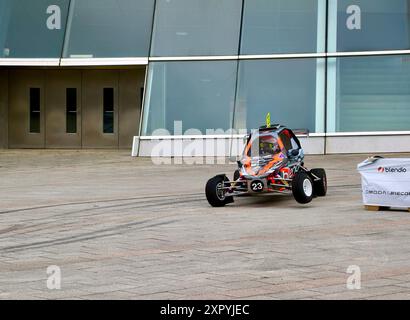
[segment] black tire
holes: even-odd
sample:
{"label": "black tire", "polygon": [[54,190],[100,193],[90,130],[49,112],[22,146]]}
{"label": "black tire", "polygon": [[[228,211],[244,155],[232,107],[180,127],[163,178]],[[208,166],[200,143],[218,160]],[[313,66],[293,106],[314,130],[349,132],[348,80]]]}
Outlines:
{"label": "black tire", "polygon": [[292,192],[294,197],[297,202],[302,204],[306,204],[312,201],[314,194],[314,187],[313,182],[311,178],[306,172],[302,171],[296,173],[292,181]]}
{"label": "black tire", "polygon": [[233,181],[237,181],[240,177],[240,173],[238,169],[234,171],[233,177]]}
{"label": "black tire", "polygon": [[326,195],[327,191],[327,179],[325,170],[321,168],[317,168],[315,169],[311,169],[310,172],[317,177],[321,179],[316,181],[315,182],[314,177],[312,177],[313,181],[315,195],[322,197]]}
{"label": "black tire", "polygon": [[233,202],[233,198],[232,196],[228,197],[225,196],[225,192],[221,191],[223,190],[218,190],[220,187],[224,185],[224,181],[229,181],[229,179],[225,176],[219,175],[221,176],[216,176],[208,180],[208,181],[205,188],[206,197],[210,205],[214,207],[222,207],[229,203]]}

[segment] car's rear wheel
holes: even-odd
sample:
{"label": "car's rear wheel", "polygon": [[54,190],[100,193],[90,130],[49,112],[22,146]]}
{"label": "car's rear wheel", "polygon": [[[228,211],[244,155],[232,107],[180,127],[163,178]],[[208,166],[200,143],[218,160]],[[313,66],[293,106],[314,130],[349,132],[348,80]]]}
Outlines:
{"label": "car's rear wheel", "polygon": [[316,177],[313,177],[313,183],[315,195],[319,196],[320,197],[325,196],[327,192],[327,179],[325,170],[321,168],[316,168],[318,169],[312,169],[310,170],[311,174],[319,178],[320,180],[315,181],[314,178]]}
{"label": "car's rear wheel", "polygon": [[229,203],[233,202],[233,196],[226,197],[226,190],[222,188],[224,188],[225,182],[229,182],[229,179],[225,176],[216,176],[208,180],[205,189],[206,197],[210,205],[214,207],[220,207],[224,206]]}
{"label": "car's rear wheel", "polygon": [[292,192],[295,199],[298,203],[305,204],[311,202],[313,198],[314,192],[314,187],[313,182],[309,175],[305,172],[301,171],[296,173],[292,181]]}

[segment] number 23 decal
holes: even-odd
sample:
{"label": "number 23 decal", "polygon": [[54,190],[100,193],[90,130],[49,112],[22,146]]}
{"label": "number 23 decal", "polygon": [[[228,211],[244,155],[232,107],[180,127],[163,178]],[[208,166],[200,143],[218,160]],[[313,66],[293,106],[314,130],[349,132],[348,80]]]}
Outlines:
{"label": "number 23 decal", "polygon": [[263,189],[263,183],[260,181],[255,181],[251,183],[251,189],[256,192],[264,190]]}

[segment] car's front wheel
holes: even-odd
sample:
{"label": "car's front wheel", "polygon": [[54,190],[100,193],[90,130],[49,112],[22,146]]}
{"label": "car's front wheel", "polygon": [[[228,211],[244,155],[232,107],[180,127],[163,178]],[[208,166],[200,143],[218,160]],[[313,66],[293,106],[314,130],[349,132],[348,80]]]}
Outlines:
{"label": "car's front wheel", "polygon": [[214,207],[220,207],[224,206],[229,203],[233,202],[233,196],[226,197],[226,191],[224,188],[225,182],[229,182],[228,177],[220,175],[222,176],[216,176],[208,180],[205,189],[206,197],[210,205]]}
{"label": "car's front wheel", "polygon": [[313,182],[309,175],[305,172],[301,171],[296,173],[292,181],[292,192],[295,199],[298,203],[305,204],[311,202],[313,198],[314,192],[314,187]]}

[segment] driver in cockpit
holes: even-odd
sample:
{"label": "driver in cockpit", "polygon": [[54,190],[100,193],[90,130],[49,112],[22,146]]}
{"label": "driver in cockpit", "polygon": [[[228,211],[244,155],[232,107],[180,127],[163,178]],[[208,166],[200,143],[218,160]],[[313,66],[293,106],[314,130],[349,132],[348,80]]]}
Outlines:
{"label": "driver in cockpit", "polygon": [[260,137],[259,138],[259,152],[260,156],[274,155],[281,151],[277,140],[277,139],[271,136],[262,136]]}

